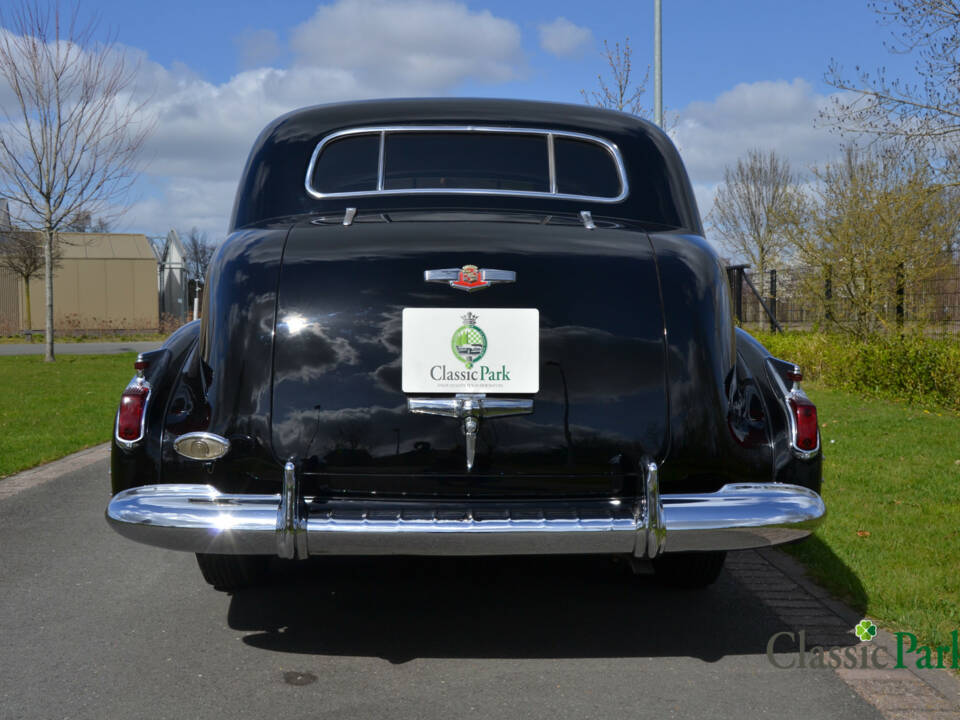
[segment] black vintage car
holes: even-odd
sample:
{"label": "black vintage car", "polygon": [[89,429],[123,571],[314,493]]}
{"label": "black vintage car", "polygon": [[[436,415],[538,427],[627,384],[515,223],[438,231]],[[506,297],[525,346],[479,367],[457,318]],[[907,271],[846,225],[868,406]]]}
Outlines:
{"label": "black vintage car", "polygon": [[632,116],[583,106],[500,100],[437,99],[360,102],[309,108],[281,117],[266,128],[254,145],[239,185],[229,236],[211,262],[200,321],[183,326],[159,350],[141,355],[117,413],[112,454],[112,492],[106,519],[123,536],[159,547],[195,552],[206,581],[227,590],[261,578],[270,555],[289,559],[320,555],[481,555],[593,553],[623,556],[637,570],[652,568],[669,583],[701,587],[717,578],[726,552],[805,538],[826,511],[820,497],[821,459],[816,410],[799,387],[799,367],[779,360],[734,325],[725,270],[706,241],[688,178],[673,143],[656,126]]}

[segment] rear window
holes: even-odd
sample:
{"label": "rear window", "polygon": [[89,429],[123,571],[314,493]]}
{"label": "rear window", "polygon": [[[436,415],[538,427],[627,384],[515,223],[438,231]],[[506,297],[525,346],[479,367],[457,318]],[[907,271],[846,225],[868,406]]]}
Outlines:
{"label": "rear window", "polygon": [[384,158],[384,189],[454,189],[507,190],[548,193],[550,188],[549,167],[547,140],[544,136],[485,133],[401,133],[386,135]]}
{"label": "rear window", "polygon": [[314,187],[324,194],[376,191],[378,181],[378,164],[380,140],[378,135],[354,135],[336,139],[327,145],[318,159],[313,178]]}
{"label": "rear window", "polygon": [[335,133],[319,143],[311,159],[306,186],[309,193],[317,198],[378,193],[441,193],[446,192],[541,196],[617,203],[627,196],[627,185],[619,152],[613,145],[599,138],[560,131],[484,128],[392,128],[363,128]]}
{"label": "rear window", "polygon": [[560,193],[576,195],[591,195],[603,197],[615,197],[620,191],[620,179],[609,152],[603,147],[594,143],[575,139],[555,138],[554,142],[557,186]]}

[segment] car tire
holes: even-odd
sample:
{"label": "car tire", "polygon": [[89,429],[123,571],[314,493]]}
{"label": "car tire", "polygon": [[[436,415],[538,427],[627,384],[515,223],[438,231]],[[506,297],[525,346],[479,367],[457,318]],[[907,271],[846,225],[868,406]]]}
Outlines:
{"label": "car tire", "polygon": [[653,564],[656,577],[659,581],[668,586],[677,588],[692,589],[703,588],[715,582],[723,568],[726,552],[692,552],[664,555],[654,560]]}
{"label": "car tire", "polygon": [[268,569],[269,557],[256,555],[228,555],[196,553],[197,562],[204,579],[217,590],[226,591],[232,591],[260,584],[265,579]]}

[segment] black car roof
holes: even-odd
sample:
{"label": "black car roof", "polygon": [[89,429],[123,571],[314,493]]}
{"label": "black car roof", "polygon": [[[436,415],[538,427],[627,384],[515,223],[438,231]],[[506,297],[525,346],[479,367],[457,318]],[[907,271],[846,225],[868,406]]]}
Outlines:
{"label": "black car roof", "polygon": [[[256,140],[240,181],[230,229],[234,229],[300,214],[336,212],[348,204],[362,209],[483,208],[505,210],[576,212],[585,209],[597,215],[650,223],[702,234],[702,228],[688,177],[673,143],[657,126],[633,115],[589,106],[524,100],[465,98],[429,98],[357,101],[308,107],[283,115],[268,125]],[[597,136],[617,145],[623,156],[631,190],[626,200],[615,204],[524,198],[427,195],[353,198],[349,200],[312,198],[304,189],[304,178],[311,155],[318,142],[331,133],[354,127],[413,125],[476,125],[533,128],[577,132]]]}

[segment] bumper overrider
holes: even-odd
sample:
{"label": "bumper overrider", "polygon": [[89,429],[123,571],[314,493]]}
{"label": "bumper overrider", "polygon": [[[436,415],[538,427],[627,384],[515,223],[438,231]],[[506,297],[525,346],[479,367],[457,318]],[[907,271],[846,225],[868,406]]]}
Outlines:
{"label": "bumper overrider", "polygon": [[311,501],[302,497],[294,464],[285,465],[283,491],[280,495],[225,494],[208,485],[176,484],[138,487],[118,493],[109,504],[105,517],[115,530],[129,539],[162,548],[205,553],[274,555],[289,559],[320,555],[457,555],[630,554],[639,558],[653,558],[665,552],[739,550],[786,543],[807,537],[825,514],[825,505],[817,492],[791,484],[728,484],[713,493],[659,494],[657,463],[645,462],[645,495],[635,502],[605,499],[583,501],[447,502],[429,505],[404,502],[343,500]]}

